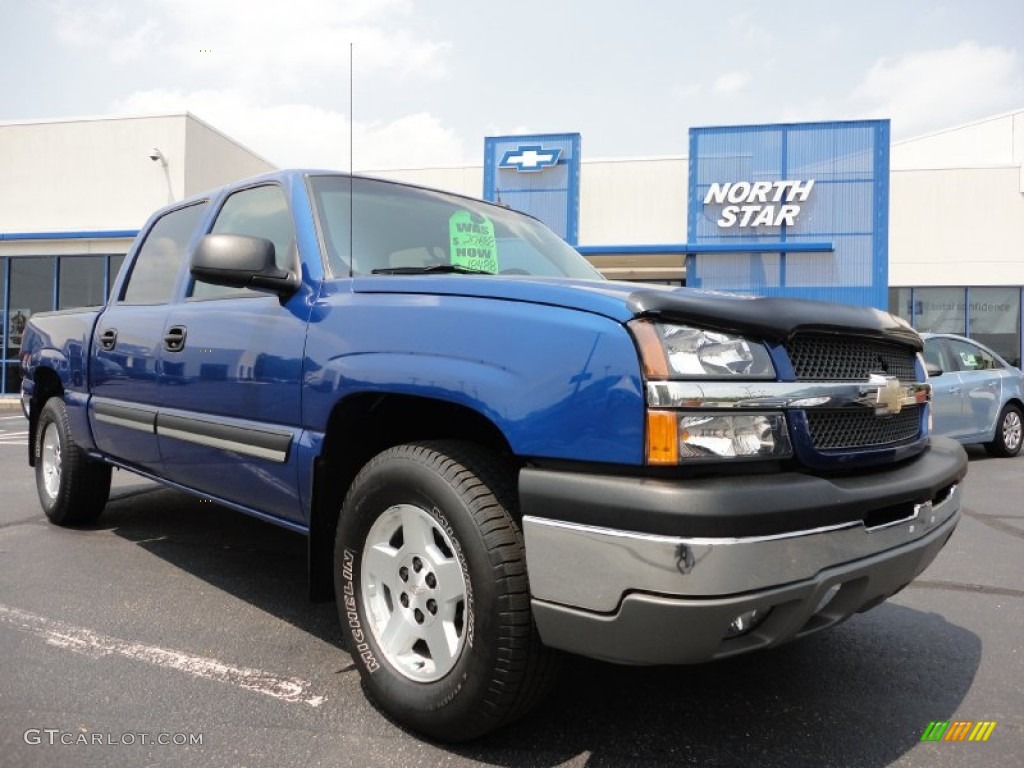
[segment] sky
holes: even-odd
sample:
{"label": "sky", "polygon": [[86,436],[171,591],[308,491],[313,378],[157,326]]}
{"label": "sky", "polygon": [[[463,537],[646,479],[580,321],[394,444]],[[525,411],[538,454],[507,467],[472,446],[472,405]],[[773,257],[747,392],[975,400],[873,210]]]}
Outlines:
{"label": "sky", "polygon": [[0,0],[0,121],[189,111],[279,166],[349,169],[349,131],[353,124],[354,168],[361,170],[482,164],[484,136],[580,131],[584,158],[686,155],[688,128],[697,126],[883,117],[891,119],[894,141],[1024,107],[1024,0],[859,0],[853,3],[824,0],[742,1],[624,0],[271,0]]}

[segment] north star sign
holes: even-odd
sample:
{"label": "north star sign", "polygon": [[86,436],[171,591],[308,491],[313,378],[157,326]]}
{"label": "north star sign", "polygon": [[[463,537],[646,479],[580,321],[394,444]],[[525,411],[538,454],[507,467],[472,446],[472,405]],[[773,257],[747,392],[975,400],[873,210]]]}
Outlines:
{"label": "north star sign", "polygon": [[519,172],[536,172],[557,164],[561,154],[561,148],[544,149],[541,145],[525,145],[506,152],[502,158],[498,167],[504,169],[514,169]]}
{"label": "north star sign", "polygon": [[783,224],[792,227],[801,210],[801,204],[806,202],[814,185],[814,180],[783,180],[772,182],[768,181],[712,183],[704,199],[704,205],[715,204],[724,205],[716,222],[720,228],[749,228],[761,226],[777,227]]}

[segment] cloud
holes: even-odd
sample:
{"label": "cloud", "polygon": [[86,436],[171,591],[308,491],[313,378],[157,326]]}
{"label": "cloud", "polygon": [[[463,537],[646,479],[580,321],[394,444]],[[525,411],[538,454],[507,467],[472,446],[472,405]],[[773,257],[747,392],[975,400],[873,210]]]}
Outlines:
{"label": "cloud", "polygon": [[63,0],[50,7],[55,17],[55,31],[58,41],[69,46],[83,48],[103,46],[108,40],[109,30],[120,27],[125,21],[124,12],[111,2],[100,2],[85,6],[73,4],[67,0]]}
{"label": "cloud", "polygon": [[435,79],[446,74],[450,43],[428,39],[409,25],[412,5],[408,0],[295,0],[254,5],[234,0],[141,0],[128,6],[116,6],[108,1],[84,7],[64,0],[52,6],[58,40],[66,45],[102,51],[114,63],[134,62],[177,78],[189,74],[216,79],[219,85],[244,86],[262,91],[288,91],[306,83],[348,80],[350,42],[356,46],[356,70],[363,73],[383,71],[403,79]]}
{"label": "cloud", "polygon": [[908,53],[897,58],[883,58],[874,63],[851,95],[850,105],[861,114],[892,118],[894,134],[904,135],[922,132],[996,112],[1009,110],[1024,101],[1024,80],[1018,54],[1014,51],[994,46],[982,47],[971,40],[949,48]]}
{"label": "cloud", "polygon": [[350,117],[347,113],[350,66],[350,43],[355,45],[355,106],[355,168],[378,169],[464,162],[463,141],[436,117],[421,109],[395,115],[392,100],[378,99],[379,108],[392,110],[386,120],[373,113],[376,95],[402,82],[412,88],[446,77],[450,44],[414,29],[413,0],[288,0],[284,2],[252,4],[236,0],[138,0],[130,4],[102,0],[89,4],[60,0],[50,6],[59,44],[104,57],[119,68],[128,66],[147,83],[146,89],[119,96],[111,105],[115,114],[161,113],[189,111],[281,167],[349,168]]}
{"label": "cloud", "polygon": [[748,10],[735,13],[729,17],[727,23],[731,39],[739,39],[748,44],[765,47],[771,45],[774,39],[771,33],[764,24],[758,22],[753,12]]}
{"label": "cloud", "polygon": [[711,89],[712,93],[723,95],[727,95],[735,93],[741,90],[746,86],[750,79],[749,72],[727,72],[717,77],[712,84]]}
{"label": "cloud", "polygon": [[[301,103],[265,103],[254,100],[242,91],[226,89],[209,89],[186,92],[177,90],[152,90],[137,92],[115,103],[114,112],[120,114],[146,114],[189,111],[280,167],[309,167],[347,170],[349,166],[349,122],[345,113]],[[432,115],[420,112],[385,121],[357,122],[355,126],[355,169],[379,169],[461,164],[467,161],[464,144],[460,138]]]}

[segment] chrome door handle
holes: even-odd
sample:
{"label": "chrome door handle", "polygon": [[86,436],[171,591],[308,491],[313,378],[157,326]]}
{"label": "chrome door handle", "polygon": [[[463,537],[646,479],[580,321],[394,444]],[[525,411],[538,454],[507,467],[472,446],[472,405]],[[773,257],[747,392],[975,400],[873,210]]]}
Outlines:
{"label": "chrome door handle", "polygon": [[117,340],[117,329],[110,328],[102,332],[99,339],[101,348],[106,351],[111,351],[115,348]]}
{"label": "chrome door handle", "polygon": [[187,335],[187,329],[183,326],[172,326],[167,332],[164,338],[164,347],[167,351],[174,352],[179,352],[184,348]]}

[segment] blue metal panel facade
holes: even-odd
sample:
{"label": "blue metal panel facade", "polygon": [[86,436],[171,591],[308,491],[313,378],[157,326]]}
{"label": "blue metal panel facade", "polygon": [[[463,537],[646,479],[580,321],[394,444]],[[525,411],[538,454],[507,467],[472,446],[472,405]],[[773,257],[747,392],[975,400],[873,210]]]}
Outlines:
{"label": "blue metal panel facade", "polygon": [[484,182],[483,199],[500,203],[538,218],[574,247],[578,242],[580,159],[581,138],[579,133],[485,137]]}
{"label": "blue metal panel facade", "polygon": [[[694,128],[689,132],[688,244],[698,252],[687,256],[687,285],[694,287],[769,295],[811,298],[886,308],[888,301],[889,120]],[[807,252],[807,243],[829,243],[831,248]],[[700,251],[713,245],[716,252]]]}

